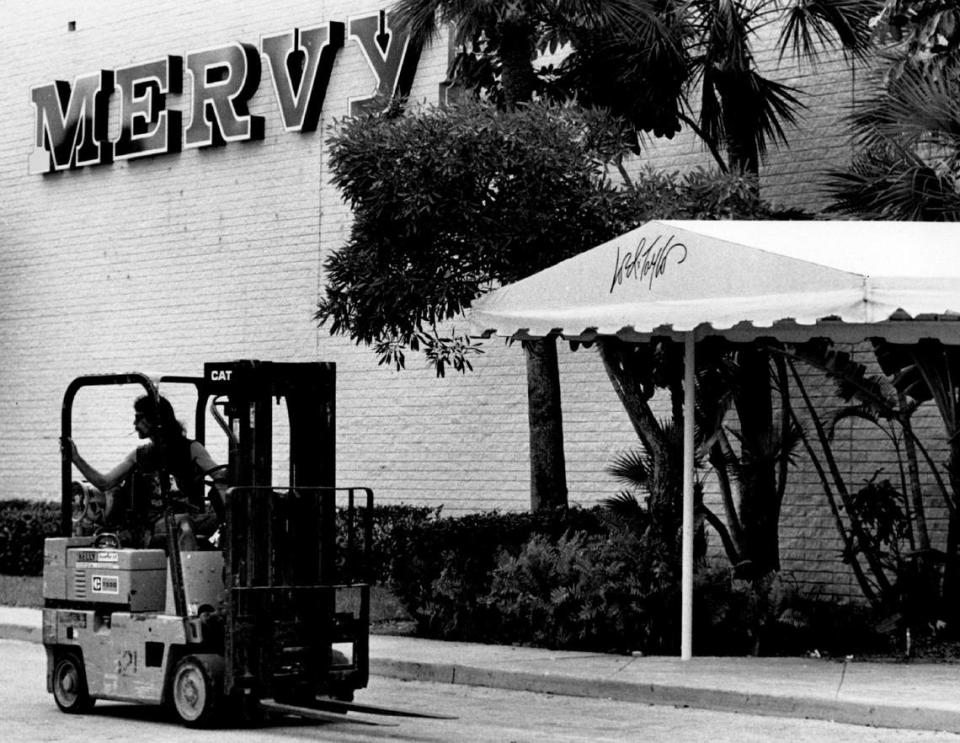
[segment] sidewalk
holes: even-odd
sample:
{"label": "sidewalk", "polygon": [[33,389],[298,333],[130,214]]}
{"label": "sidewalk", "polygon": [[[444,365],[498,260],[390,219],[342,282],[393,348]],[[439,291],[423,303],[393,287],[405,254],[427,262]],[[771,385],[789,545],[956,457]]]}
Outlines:
{"label": "sidewalk", "polygon": [[[574,696],[607,698],[624,701],[825,720],[862,725],[960,732],[960,665],[920,663],[872,663],[792,658],[698,658],[688,661],[664,657],[634,657],[425,640],[398,636],[374,635],[370,637],[371,674],[402,679],[492,687]],[[41,612],[37,609],[0,607],[0,638],[41,642]]]}

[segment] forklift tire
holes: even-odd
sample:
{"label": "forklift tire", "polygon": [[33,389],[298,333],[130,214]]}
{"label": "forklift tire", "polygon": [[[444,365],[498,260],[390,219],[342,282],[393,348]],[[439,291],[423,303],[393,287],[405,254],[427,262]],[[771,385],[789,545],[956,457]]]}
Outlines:
{"label": "forklift tire", "polygon": [[95,701],[89,694],[83,664],[78,655],[72,652],[62,653],[56,662],[53,674],[53,693],[55,701],[60,710],[69,714],[80,714],[88,712],[93,708]]}
{"label": "forklift tire", "polygon": [[221,707],[223,660],[220,656],[209,654],[185,656],[178,662],[171,681],[170,698],[174,712],[182,723],[189,727],[202,727],[210,725],[217,717]]}

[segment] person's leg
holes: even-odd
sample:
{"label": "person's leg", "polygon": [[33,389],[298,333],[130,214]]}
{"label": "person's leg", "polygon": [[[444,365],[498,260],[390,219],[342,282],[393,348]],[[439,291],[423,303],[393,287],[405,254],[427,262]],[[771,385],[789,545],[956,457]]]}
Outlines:
{"label": "person's leg", "polygon": [[177,514],[176,519],[179,527],[178,542],[180,551],[195,551],[199,549],[198,544],[192,521],[189,515],[183,514]]}
{"label": "person's leg", "polygon": [[[190,516],[186,514],[174,514],[174,521],[176,525],[179,551],[197,551],[198,545]],[[166,518],[159,518],[154,524],[151,545],[167,549]]]}

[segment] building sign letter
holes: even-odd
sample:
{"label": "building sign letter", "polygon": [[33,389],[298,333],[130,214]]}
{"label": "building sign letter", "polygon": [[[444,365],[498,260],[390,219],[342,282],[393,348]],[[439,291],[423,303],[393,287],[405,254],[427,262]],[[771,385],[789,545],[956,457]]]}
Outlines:
{"label": "building sign letter", "polygon": [[248,102],[259,86],[261,71],[259,54],[253,46],[243,43],[237,43],[224,47],[187,54],[186,66],[192,76],[192,119],[185,132],[185,148],[222,145],[229,142],[263,138],[264,128],[263,117],[249,115]]}
{"label": "building sign letter", "polygon": [[116,85],[120,93],[120,110],[121,132],[115,146],[115,156],[117,160],[142,157],[179,151],[182,137],[181,111],[166,110],[166,96],[170,94],[179,95],[182,91],[183,59],[174,55],[154,62],[122,68],[116,71]]}
{"label": "building sign letter", "polygon": [[[265,117],[250,114],[250,104],[259,88],[264,60],[269,69],[285,132],[314,132],[318,127],[334,64],[347,34],[358,46],[373,77],[373,87],[348,102],[351,116],[368,112],[380,96],[406,96],[410,92],[421,50],[410,45],[409,38],[391,30],[384,9],[375,14],[350,19],[346,24],[335,21],[282,33],[263,35],[259,48],[243,42],[158,59],[76,78],[73,85],[61,80],[31,88],[31,100],[35,110],[34,148],[28,157],[29,172],[39,174],[177,152],[184,148],[205,148],[235,142],[264,139]],[[119,106],[119,133],[108,132],[111,98],[116,92]]]}
{"label": "building sign letter", "polygon": [[107,136],[108,103],[114,87],[114,73],[106,69],[97,73],[77,78],[72,88],[68,82],[60,81],[31,89],[31,98],[36,110],[35,149],[30,157],[30,173],[43,173],[88,165],[112,162],[113,147]]}
{"label": "building sign letter", "polygon": [[409,39],[391,31],[384,10],[378,14],[349,20],[349,36],[358,43],[369,66],[375,77],[375,93],[365,98],[351,100],[350,109],[351,115],[360,115],[369,109],[378,96],[391,95],[403,96],[409,93],[419,59],[420,49],[410,48]]}
{"label": "building sign letter", "polygon": [[285,131],[316,131],[327,87],[335,58],[344,41],[344,24],[330,21],[327,25],[261,38],[261,49],[272,76]]}

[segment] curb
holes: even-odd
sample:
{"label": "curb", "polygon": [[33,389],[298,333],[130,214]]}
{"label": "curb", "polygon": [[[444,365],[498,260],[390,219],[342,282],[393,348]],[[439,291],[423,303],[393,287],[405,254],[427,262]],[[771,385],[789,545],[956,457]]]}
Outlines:
{"label": "curb", "polygon": [[[408,681],[496,688],[511,691],[525,691],[563,696],[608,699],[616,701],[783,717],[822,720],[853,725],[960,733],[960,712],[929,707],[872,704],[852,701],[832,701],[821,698],[765,694],[752,694],[718,689],[580,678],[574,676],[483,668],[456,664],[432,663],[376,658],[370,658],[370,675]],[[0,622],[0,639],[22,641],[40,644],[42,640],[42,627],[34,623]]]}
{"label": "curb", "polygon": [[8,624],[0,623],[0,639],[30,642],[38,644],[42,642],[42,628],[36,625],[20,624]]}
{"label": "curb", "polygon": [[960,733],[960,712],[912,706],[880,705],[849,701],[830,701],[819,698],[731,692],[716,689],[600,680],[515,671],[493,670],[453,664],[434,664],[370,658],[370,674],[402,680],[490,687],[513,691],[524,691],[565,696],[609,699],[615,701],[805,719],[814,719],[853,725]]}

